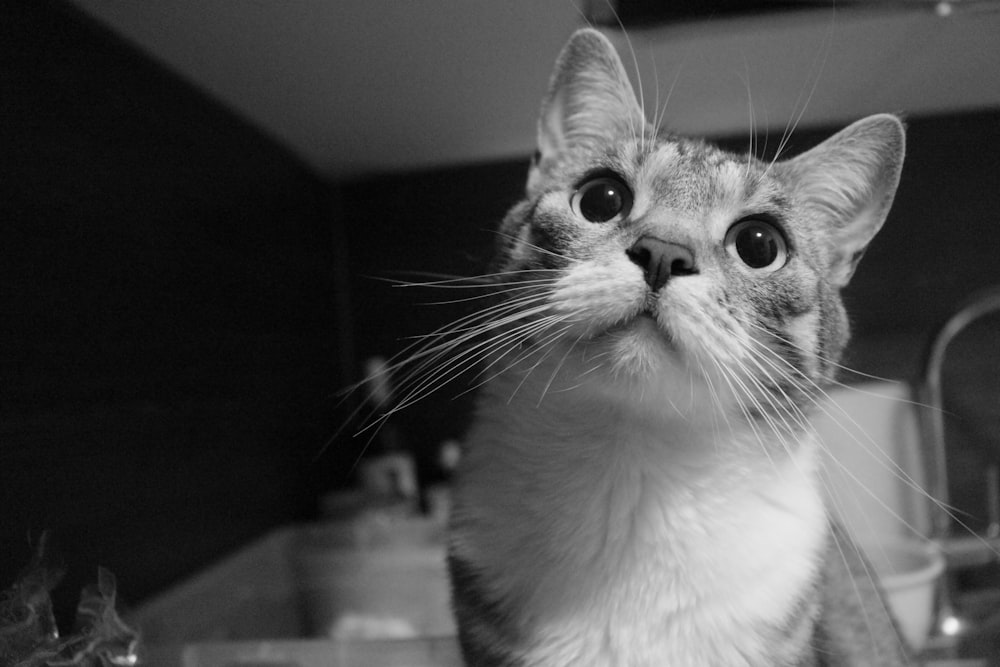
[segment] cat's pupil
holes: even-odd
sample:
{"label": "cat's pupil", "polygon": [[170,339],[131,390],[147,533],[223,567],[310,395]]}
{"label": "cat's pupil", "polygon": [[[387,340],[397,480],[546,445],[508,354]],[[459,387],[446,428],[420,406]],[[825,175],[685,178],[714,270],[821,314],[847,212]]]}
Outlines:
{"label": "cat's pupil", "polygon": [[579,215],[591,222],[606,222],[620,215],[624,215],[631,203],[631,194],[625,185],[616,179],[608,177],[600,177],[583,184],[576,192],[573,199],[573,203]]}
{"label": "cat's pupil", "polygon": [[769,226],[762,224],[749,224],[742,227],[736,236],[735,242],[737,253],[742,261],[751,268],[765,268],[775,262],[779,254],[779,239],[775,230]]}

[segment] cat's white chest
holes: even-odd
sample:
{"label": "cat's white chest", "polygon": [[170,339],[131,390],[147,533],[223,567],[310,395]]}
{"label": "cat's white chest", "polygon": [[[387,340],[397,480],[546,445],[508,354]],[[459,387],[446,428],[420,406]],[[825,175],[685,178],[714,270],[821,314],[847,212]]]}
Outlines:
{"label": "cat's white chest", "polygon": [[813,479],[812,447],[805,443],[779,463],[760,466],[721,465],[719,433],[679,421],[671,432],[660,432],[657,422],[625,417],[615,408],[595,409],[596,403],[566,403],[565,412],[554,399],[543,414],[525,414],[513,421],[507,406],[474,429],[456,500],[467,521],[452,535],[454,550],[482,567],[495,595],[514,601],[530,628],[531,640],[527,652],[530,665],[683,665],[752,664],[753,655],[767,655],[757,632],[762,625],[782,624],[814,576],[827,527],[824,510]]}
{"label": "cat's white chest", "polygon": [[[575,574],[554,569],[536,571],[533,585],[544,591],[547,577],[562,579],[559,586],[576,593],[574,601],[559,609],[547,609],[549,621],[540,623],[538,636],[543,639],[532,653],[538,665],[721,665],[766,664],[771,647],[762,644],[761,626],[782,626],[815,575],[825,522],[819,501],[806,485],[790,484],[784,488],[772,488],[766,498],[733,493],[724,517],[712,516],[698,508],[679,508],[671,518],[645,528],[649,531],[606,551],[608,562],[574,562]],[[589,536],[570,548],[586,549]],[[536,599],[538,610],[547,608],[546,600]],[[638,516],[636,520],[654,524],[659,521]]]}

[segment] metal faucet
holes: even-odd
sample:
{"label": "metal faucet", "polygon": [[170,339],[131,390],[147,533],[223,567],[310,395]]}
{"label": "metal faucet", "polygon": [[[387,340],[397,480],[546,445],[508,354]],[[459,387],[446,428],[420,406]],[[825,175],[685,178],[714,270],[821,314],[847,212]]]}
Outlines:
{"label": "metal faucet", "polygon": [[[993,286],[975,294],[942,325],[932,338],[926,354],[921,376],[921,382],[915,388],[917,404],[921,405],[920,416],[924,463],[928,474],[928,491],[932,499],[931,516],[931,537],[940,540],[948,538],[951,532],[951,515],[947,510],[949,498],[942,383],[942,368],[947,347],[958,334],[974,321],[992,312],[1000,312],[1000,286]],[[996,516],[997,497],[989,497],[988,502],[990,517],[989,536],[1000,535],[1000,517]],[[992,492],[990,496],[997,496],[996,470],[990,470],[988,484]]]}
{"label": "metal faucet", "polygon": [[914,390],[916,402],[920,405],[921,441],[931,503],[931,538],[943,552],[947,566],[939,582],[936,623],[931,636],[943,641],[944,646],[954,646],[959,637],[970,632],[973,625],[956,610],[952,602],[955,589],[954,570],[995,562],[1000,554],[1000,469],[994,464],[987,467],[987,506],[989,526],[984,536],[971,534],[958,536],[952,534],[945,438],[942,380],[942,370],[946,349],[955,337],[974,321],[990,313],[1000,312],[1000,286],[994,286],[975,294],[936,331],[926,353],[921,378]]}

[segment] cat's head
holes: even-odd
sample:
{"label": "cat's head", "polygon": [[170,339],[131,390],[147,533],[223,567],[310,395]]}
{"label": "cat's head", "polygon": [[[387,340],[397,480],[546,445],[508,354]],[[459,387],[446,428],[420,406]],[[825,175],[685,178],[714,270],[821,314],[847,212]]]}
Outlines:
{"label": "cat's head", "polygon": [[559,323],[561,342],[602,349],[603,358],[620,374],[656,373],[664,357],[735,386],[747,384],[752,393],[794,382],[801,388],[830,379],[847,338],[848,326],[839,295],[869,242],[883,224],[896,190],[904,154],[904,128],[895,116],[879,115],[860,120],[813,149],[794,158],[773,163],[726,152],[704,142],[660,133],[646,120],[613,45],[595,30],[581,30],[572,37],[560,56],[540,115],[537,150],[530,169],[525,198],[509,212],[502,226],[498,270],[533,279],[546,296],[544,315]]}

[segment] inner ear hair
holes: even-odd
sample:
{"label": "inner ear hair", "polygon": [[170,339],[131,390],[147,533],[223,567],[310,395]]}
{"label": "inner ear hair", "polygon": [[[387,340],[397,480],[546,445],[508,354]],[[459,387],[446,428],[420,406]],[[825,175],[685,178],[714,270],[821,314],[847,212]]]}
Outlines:
{"label": "inner ear hair", "polygon": [[895,115],[880,114],[857,121],[809,151],[780,165],[786,181],[796,194],[796,199],[813,213],[829,231],[829,237],[835,245],[830,273],[830,280],[840,286],[847,284],[866,248],[883,224],[893,201],[900,177],[905,151],[905,132],[903,124]]}
{"label": "inner ear hair", "polygon": [[548,92],[544,99],[538,125],[538,146],[542,159],[553,157],[567,149],[596,147],[606,142],[611,136],[643,132],[647,124],[623,65],[613,45],[603,34],[590,28],[577,31],[562,50],[551,78]]}

